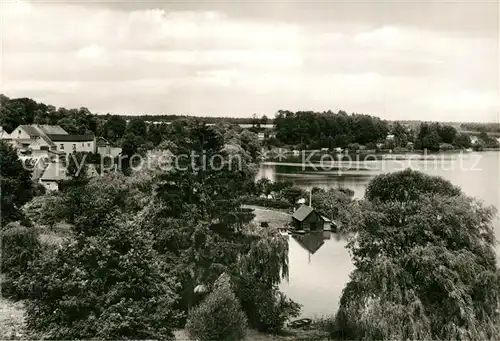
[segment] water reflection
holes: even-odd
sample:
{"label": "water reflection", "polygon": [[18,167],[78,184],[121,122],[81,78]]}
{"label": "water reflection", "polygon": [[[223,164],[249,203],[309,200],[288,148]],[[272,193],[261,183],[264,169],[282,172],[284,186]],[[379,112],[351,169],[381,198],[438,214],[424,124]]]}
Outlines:
{"label": "water reflection", "polygon": [[[439,165],[431,161],[421,160],[410,162],[389,161],[385,162],[373,161],[373,169],[356,171],[352,170],[343,172],[306,169],[273,165],[261,165],[259,177],[266,177],[273,181],[291,180],[304,189],[308,190],[315,186],[323,188],[341,186],[353,189],[357,198],[363,197],[366,186],[372,178],[378,174],[400,170],[409,167],[433,175],[438,175],[461,187],[466,194],[477,198],[485,203],[500,208],[500,152],[485,152],[449,156]],[[332,315],[337,310],[342,291],[354,267],[348,251],[345,247],[346,241],[335,234],[328,235],[318,234],[294,235],[289,240],[290,281],[282,283],[280,287],[289,297],[303,305],[302,317],[313,316],[319,314]],[[497,239],[500,239],[500,220],[496,219],[494,223]],[[497,247],[497,258],[500,262],[500,243]]]}
{"label": "water reflection", "polygon": [[318,251],[320,247],[324,245],[324,241],[331,238],[331,231],[324,231],[322,232],[313,232],[306,234],[302,235],[294,234],[292,236],[297,242],[300,246],[304,248],[304,250],[310,253],[310,254],[314,254]]}

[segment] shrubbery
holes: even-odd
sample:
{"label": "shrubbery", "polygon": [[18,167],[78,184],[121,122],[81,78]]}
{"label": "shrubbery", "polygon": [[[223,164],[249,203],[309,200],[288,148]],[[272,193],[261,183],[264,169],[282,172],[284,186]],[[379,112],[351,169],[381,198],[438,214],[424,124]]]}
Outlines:
{"label": "shrubbery", "polygon": [[216,283],[214,289],[199,306],[192,310],[189,314],[186,327],[191,337],[199,339],[201,341],[211,341],[215,340],[222,341],[236,341],[244,338],[247,325],[247,319],[242,310],[239,302],[231,288],[229,277],[223,274]]}
{"label": "shrubbery", "polygon": [[149,235],[127,223],[117,224],[101,229],[101,234],[88,237],[80,237],[75,241],[67,242],[51,256],[43,257],[36,263],[36,272],[32,279],[32,296],[27,306],[27,326],[45,338],[54,339],[172,339],[172,330],[177,318],[172,308],[177,298],[171,282],[165,275],[165,270],[152,246],[152,241]]}
{"label": "shrubbery", "polygon": [[7,276],[2,284],[2,295],[17,298],[24,298],[29,294],[26,290],[19,282],[20,277],[26,275],[30,265],[41,253],[41,246],[36,233],[32,228],[11,224],[6,226],[2,232],[2,245],[1,272]]}
{"label": "shrubbery", "polygon": [[281,332],[287,320],[299,315],[301,306],[297,303],[291,300],[282,293],[274,286],[270,288],[263,284],[255,281],[246,281],[246,283],[241,283],[239,288],[238,295],[242,302],[242,306],[248,318],[250,326],[262,332],[277,334]]}

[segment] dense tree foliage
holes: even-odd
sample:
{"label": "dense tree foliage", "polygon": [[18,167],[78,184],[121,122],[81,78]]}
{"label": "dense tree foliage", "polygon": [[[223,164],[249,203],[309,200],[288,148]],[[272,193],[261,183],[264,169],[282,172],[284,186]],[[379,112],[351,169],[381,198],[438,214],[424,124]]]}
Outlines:
{"label": "dense tree foliage", "polygon": [[276,138],[281,142],[286,144],[302,146],[306,148],[329,148],[340,147],[345,148],[351,143],[367,144],[367,143],[385,139],[388,131],[387,123],[377,118],[371,116],[355,114],[349,115],[344,112],[334,113],[330,111],[322,113],[312,112],[301,112],[279,111],[275,119]]}
{"label": "dense tree foliage", "polygon": [[[337,337],[348,339],[407,339],[462,340],[495,339],[499,334],[500,274],[497,268],[494,246],[495,240],[491,220],[495,211],[471,198],[465,196],[456,188],[442,179],[429,177],[418,173],[406,171],[375,178],[370,185],[359,219],[353,220],[352,230],[355,234],[348,246],[353,257],[355,268],[343,293],[337,318]],[[391,188],[385,189],[390,183],[394,184]]]}
{"label": "dense tree foliage", "polygon": [[38,236],[33,228],[22,226],[12,223],[3,228],[1,232],[2,247],[1,250],[1,273],[5,276],[2,282],[1,295],[18,299],[26,298],[30,292],[21,284],[19,280],[29,269],[30,263],[40,256],[41,252],[41,245],[39,241]]}
{"label": "dense tree foliage", "polygon": [[366,199],[373,201],[378,200],[384,202],[396,201],[401,202],[414,201],[418,199],[424,194],[438,194],[446,196],[458,196],[461,192],[459,187],[455,186],[448,181],[438,177],[433,177],[418,171],[408,169],[399,172],[383,174],[376,176],[368,185],[365,194]]}
{"label": "dense tree foliage", "polygon": [[354,193],[352,190],[344,188],[330,188],[326,190],[316,188],[312,194],[312,206],[319,212],[326,217],[336,222],[341,230],[348,227],[353,217],[351,207],[354,204],[353,199]]}
{"label": "dense tree foliage", "polygon": [[5,142],[0,141],[0,168],[1,186],[0,190],[1,208],[1,222],[2,226],[10,222],[18,220],[22,218],[22,214],[21,207],[33,197],[33,184],[31,180],[31,173],[19,158],[15,149]]}
{"label": "dense tree foliage", "polygon": [[464,129],[468,131],[480,132],[483,131],[485,132],[500,133],[500,123],[462,123],[461,126]]}
{"label": "dense tree foliage", "polygon": [[67,242],[51,256],[48,255],[39,262],[35,271],[33,293],[27,308],[28,326],[48,339],[168,339],[172,337],[172,329],[176,324],[176,316],[173,307],[176,299],[175,286],[171,279],[166,277],[162,262],[152,247],[152,240],[149,234],[136,228],[132,223],[116,220],[100,227],[100,234],[93,236],[79,236],[76,241]]}
{"label": "dense tree foliage", "polygon": [[189,313],[186,328],[191,336],[201,341],[210,341],[214,340],[229,341],[237,341],[243,339],[246,333],[247,319],[244,313],[241,309],[240,303],[232,290],[229,276],[224,274],[214,283],[214,289],[205,299],[201,304]]}

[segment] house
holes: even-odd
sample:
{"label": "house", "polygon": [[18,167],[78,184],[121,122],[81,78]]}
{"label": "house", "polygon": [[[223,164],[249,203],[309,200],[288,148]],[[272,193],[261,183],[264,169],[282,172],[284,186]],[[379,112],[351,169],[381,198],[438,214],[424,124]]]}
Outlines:
{"label": "house", "polygon": [[80,135],[58,134],[49,134],[48,137],[56,146],[56,150],[69,154],[75,152],[96,153],[96,137],[92,134]]}
{"label": "house", "polygon": [[97,153],[101,155],[108,155],[114,157],[116,157],[121,154],[122,150],[121,148],[113,147],[111,145],[107,140],[101,137],[99,137],[96,141]]}
{"label": "house", "polygon": [[58,181],[69,179],[66,174],[66,170],[64,166],[59,162],[53,162],[48,164],[45,170],[42,175],[39,179],[39,183],[43,185],[47,190],[52,191],[57,191],[59,188]]}
{"label": "house", "polygon": [[389,134],[386,136],[386,140],[394,140],[395,136],[394,134]]}
{"label": "house", "polygon": [[71,135],[59,126],[31,124],[32,125],[20,125],[9,134],[0,134],[1,139],[10,141],[15,148],[21,151],[30,151],[32,155],[37,157],[46,156],[47,151],[58,151],[67,154],[74,152],[87,152],[96,153],[96,148],[95,137],[93,134],[83,135]]}
{"label": "house", "polygon": [[325,221],[323,217],[315,210],[311,207],[306,205],[302,205],[292,214],[292,224],[293,228],[297,230],[312,231],[322,231],[325,225]]}

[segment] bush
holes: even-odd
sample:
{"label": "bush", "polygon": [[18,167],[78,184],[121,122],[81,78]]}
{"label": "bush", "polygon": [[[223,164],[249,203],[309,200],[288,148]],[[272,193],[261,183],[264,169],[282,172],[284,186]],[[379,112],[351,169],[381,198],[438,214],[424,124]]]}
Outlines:
{"label": "bush", "polygon": [[259,282],[248,280],[240,284],[238,295],[242,303],[242,306],[249,320],[249,325],[259,331],[273,334],[277,334],[281,332],[287,320],[299,315],[301,306],[288,298],[275,287],[269,287]]}
{"label": "bush", "polygon": [[33,229],[18,225],[10,224],[2,231],[2,254],[1,271],[7,276],[2,285],[2,294],[6,296],[20,299],[26,297],[27,293],[25,289],[18,285],[19,278],[27,273],[30,263],[36,259],[40,253],[41,247],[37,234]]}
{"label": "bush", "polygon": [[36,264],[36,271],[32,279],[33,286],[31,299],[27,305],[27,324],[30,329],[50,339],[171,339],[173,335],[172,330],[178,317],[172,308],[177,297],[173,289],[173,284],[166,276],[163,264],[153,249],[152,239],[147,233],[135,228],[129,223],[117,224],[102,229],[100,234],[89,237],[80,237],[75,241],[69,241],[53,254],[42,257]]}
{"label": "bush", "polygon": [[186,327],[191,337],[199,339],[201,341],[211,341],[215,340],[222,341],[236,341],[244,338],[247,325],[247,319],[241,308],[240,304],[231,288],[228,275],[223,275],[215,284],[215,289],[205,299],[201,304],[189,313],[188,319]]}
{"label": "bush", "polygon": [[288,209],[292,207],[293,205],[289,202],[285,200],[275,199],[271,199],[253,196],[246,196],[242,198],[242,202],[243,204],[259,206],[278,209]]}
{"label": "bush", "polygon": [[439,149],[442,151],[448,151],[453,150],[456,148],[451,144],[445,143],[441,143],[443,144],[440,144]]}

